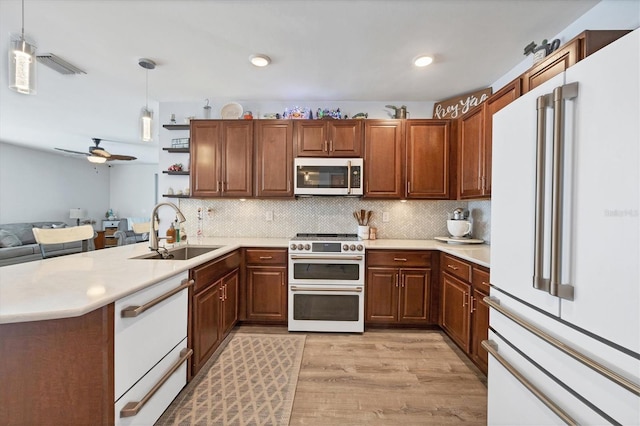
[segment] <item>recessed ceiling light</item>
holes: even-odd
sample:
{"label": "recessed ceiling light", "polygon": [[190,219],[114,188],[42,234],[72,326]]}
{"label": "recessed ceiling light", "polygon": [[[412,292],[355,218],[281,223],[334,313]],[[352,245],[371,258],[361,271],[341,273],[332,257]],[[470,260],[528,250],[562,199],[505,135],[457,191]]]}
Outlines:
{"label": "recessed ceiling light", "polygon": [[413,62],[416,67],[423,67],[427,66],[433,62],[433,58],[431,56],[421,55],[417,57],[416,57]]}
{"label": "recessed ceiling light", "polygon": [[249,57],[250,62],[255,66],[260,67],[264,67],[270,64],[271,60],[268,56],[261,54],[254,54]]}

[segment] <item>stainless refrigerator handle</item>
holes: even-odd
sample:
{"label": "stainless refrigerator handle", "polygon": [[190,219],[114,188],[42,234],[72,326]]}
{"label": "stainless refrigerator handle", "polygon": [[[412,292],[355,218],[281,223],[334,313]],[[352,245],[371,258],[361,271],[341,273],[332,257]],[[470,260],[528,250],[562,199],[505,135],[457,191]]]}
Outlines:
{"label": "stainless refrigerator handle", "polygon": [[500,301],[492,297],[487,296],[482,299],[490,308],[498,312],[552,346],[578,361],[589,368],[611,381],[636,395],[640,396],[640,385],[626,378],[594,360],[530,323],[515,313],[507,309],[500,305]]}
{"label": "stainless refrigerator handle", "polygon": [[573,301],[574,295],[574,289],[572,285],[562,283],[562,258],[563,210],[564,152],[565,148],[564,133],[565,128],[564,105],[564,100],[576,98],[578,92],[578,82],[556,87],[553,92],[554,116],[553,143],[553,169],[552,192],[551,219],[550,275],[549,293],[554,296]]}
{"label": "stainless refrigerator handle", "polygon": [[545,185],[545,174],[546,166],[545,162],[546,144],[545,132],[546,130],[546,108],[551,105],[552,99],[551,94],[538,96],[536,104],[537,114],[536,153],[536,177],[535,200],[535,224],[534,247],[534,258],[533,287],[539,290],[549,292],[549,280],[543,277],[544,241]]}
{"label": "stainless refrigerator handle", "polygon": [[513,376],[521,383],[546,406],[558,416],[563,421],[568,425],[578,425],[577,421],[574,419],[561,408],[549,397],[534,385],[521,373],[507,361],[498,352],[497,345],[494,341],[488,340],[481,341],[481,346],[491,355]]}

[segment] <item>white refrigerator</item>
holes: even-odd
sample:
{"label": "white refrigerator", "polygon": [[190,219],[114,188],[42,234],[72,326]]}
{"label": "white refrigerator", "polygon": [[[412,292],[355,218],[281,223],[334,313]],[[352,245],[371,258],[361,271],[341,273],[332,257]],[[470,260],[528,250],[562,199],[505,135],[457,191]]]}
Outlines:
{"label": "white refrigerator", "polygon": [[495,115],[493,121],[493,151],[491,256],[490,327],[488,340],[482,343],[490,351],[488,377],[488,423],[509,425],[586,424],[592,425],[611,424],[640,425],[640,419],[640,172],[640,101],[639,30],[635,30],[518,99]]}

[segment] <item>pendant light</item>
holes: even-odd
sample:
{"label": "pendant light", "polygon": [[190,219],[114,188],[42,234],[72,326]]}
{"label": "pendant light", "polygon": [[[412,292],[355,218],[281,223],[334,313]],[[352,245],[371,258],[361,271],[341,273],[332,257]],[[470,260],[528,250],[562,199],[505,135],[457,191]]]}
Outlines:
{"label": "pendant light", "polygon": [[140,124],[141,140],[145,142],[149,142],[153,140],[152,132],[153,116],[153,111],[148,108],[148,71],[155,69],[156,63],[149,59],[145,58],[141,58],[139,61],[139,65],[146,70],[146,98],[145,107],[141,109]]}
{"label": "pendant light", "polygon": [[10,39],[8,67],[9,88],[19,93],[31,95],[36,93],[36,46],[26,41],[24,34],[24,0],[22,0],[22,25],[21,34],[19,37],[15,35]]}

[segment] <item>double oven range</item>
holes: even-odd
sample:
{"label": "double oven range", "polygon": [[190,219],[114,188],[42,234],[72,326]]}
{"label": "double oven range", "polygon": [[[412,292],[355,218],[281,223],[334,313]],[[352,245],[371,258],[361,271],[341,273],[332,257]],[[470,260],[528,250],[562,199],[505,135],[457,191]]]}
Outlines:
{"label": "double oven range", "polygon": [[288,331],[343,332],[364,332],[365,258],[365,249],[363,243],[359,241],[356,234],[298,234],[289,242],[288,257]]}

